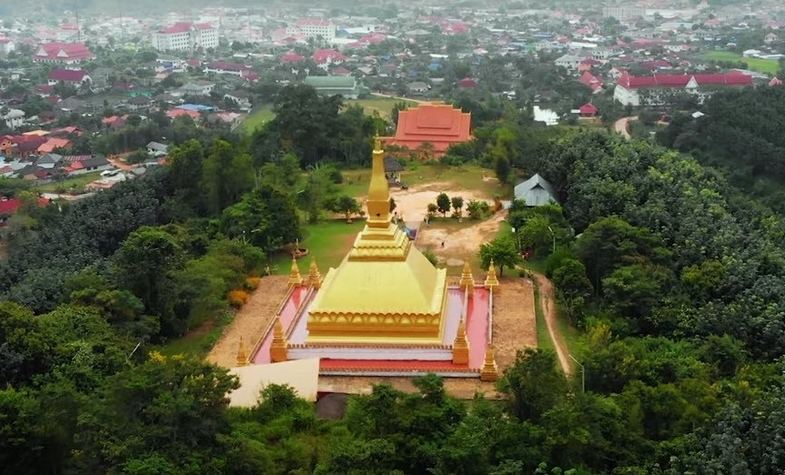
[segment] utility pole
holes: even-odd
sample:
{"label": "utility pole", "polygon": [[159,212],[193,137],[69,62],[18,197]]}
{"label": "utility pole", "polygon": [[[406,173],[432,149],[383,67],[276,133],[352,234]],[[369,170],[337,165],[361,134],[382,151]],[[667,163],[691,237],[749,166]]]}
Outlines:
{"label": "utility pole", "polygon": [[584,365],[579,362],[573,355],[568,353],[568,355],[581,369],[582,394],[583,393],[585,393],[585,369]]}

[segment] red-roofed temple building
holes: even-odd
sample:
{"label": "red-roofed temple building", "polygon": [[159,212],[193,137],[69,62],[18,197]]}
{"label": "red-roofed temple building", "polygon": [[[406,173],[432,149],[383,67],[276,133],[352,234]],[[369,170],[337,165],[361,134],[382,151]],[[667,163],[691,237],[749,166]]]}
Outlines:
{"label": "red-roofed temple building", "polygon": [[82,43],[74,43],[52,42],[41,44],[33,57],[33,61],[38,62],[52,63],[73,64],[93,59],[94,55],[86,45]]}
{"label": "red-roofed temple building", "polygon": [[412,150],[422,150],[424,144],[429,143],[432,147],[433,157],[443,156],[451,145],[471,140],[471,113],[465,113],[449,104],[429,103],[405,110],[399,112],[395,137],[384,137],[385,144],[408,148]]}
{"label": "red-roofed temple building", "polygon": [[696,95],[701,103],[717,88],[732,87],[743,87],[752,86],[752,76],[739,72],[730,72],[717,74],[658,74],[650,76],[633,76],[625,73],[618,80],[614,92],[614,99],[624,105],[638,106],[645,105],[659,105],[667,103],[674,96],[674,92]]}

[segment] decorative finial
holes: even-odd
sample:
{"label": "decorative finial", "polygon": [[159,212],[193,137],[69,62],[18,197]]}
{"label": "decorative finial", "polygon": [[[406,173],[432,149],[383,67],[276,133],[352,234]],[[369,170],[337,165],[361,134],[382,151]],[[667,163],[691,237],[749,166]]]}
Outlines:
{"label": "decorative finial", "polygon": [[374,151],[382,151],[381,139],[378,134],[374,136]]}
{"label": "decorative finial", "polygon": [[468,261],[465,261],[464,264],[460,280],[459,285],[462,289],[465,288],[469,288],[469,290],[472,290],[474,286],[474,281],[472,273]]}
{"label": "decorative finial", "polygon": [[246,366],[248,363],[248,357],[243,338],[241,335],[236,356],[236,362],[237,366]]}
{"label": "decorative finial", "polygon": [[492,382],[497,380],[499,375],[498,372],[498,368],[495,359],[494,348],[490,343],[486,350],[486,352],[483,366],[481,370],[480,377],[481,381]]}
{"label": "decorative finial", "polygon": [[288,361],[288,345],[284,334],[283,325],[279,317],[276,315],[273,330],[273,339],[271,343],[270,352],[271,361],[275,362]]}
{"label": "decorative finial", "polygon": [[469,360],[469,343],[466,336],[466,332],[464,318],[462,317],[459,323],[459,326],[453,346],[452,362],[455,364],[468,364]]}
{"label": "decorative finial", "polygon": [[495,266],[493,260],[491,258],[486,278],[484,282],[484,286],[489,289],[493,289],[498,288],[500,284],[497,277],[496,272]]}
{"label": "decorative finial", "polygon": [[297,286],[302,284],[303,280],[299,270],[294,251],[292,254],[292,260],[291,269],[288,281],[289,286]]}
{"label": "decorative finial", "polygon": [[309,270],[308,280],[308,284],[316,289],[320,288],[321,282],[321,275],[314,257],[312,257]]}

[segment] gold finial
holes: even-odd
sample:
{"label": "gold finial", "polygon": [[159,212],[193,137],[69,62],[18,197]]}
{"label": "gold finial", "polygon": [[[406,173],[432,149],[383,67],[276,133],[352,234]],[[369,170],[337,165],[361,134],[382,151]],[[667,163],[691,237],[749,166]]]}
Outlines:
{"label": "gold finial", "polygon": [[474,285],[474,281],[472,273],[468,261],[465,261],[464,264],[459,284],[460,288],[469,288],[469,290],[473,290]]}
{"label": "gold finial", "polygon": [[309,270],[308,280],[308,284],[316,289],[320,288],[321,282],[321,275],[314,257],[312,257]]}
{"label": "gold finial", "polygon": [[248,363],[248,357],[243,338],[241,335],[236,356],[236,362],[237,366],[246,366]]}
{"label": "gold finial", "polygon": [[486,352],[483,366],[481,370],[480,377],[481,381],[490,382],[496,381],[498,378],[498,368],[495,359],[494,349],[492,345],[489,344],[486,350]]}
{"label": "gold finial", "polygon": [[382,151],[382,144],[381,139],[378,134],[374,136],[374,151]]}
{"label": "gold finial", "polygon": [[496,275],[496,271],[493,259],[491,259],[486,278],[484,282],[484,286],[489,289],[498,288],[500,284]]}
{"label": "gold finial", "polygon": [[270,349],[271,362],[279,362],[288,360],[288,355],[287,342],[284,333],[282,322],[278,316],[276,315],[273,330],[273,338]]}
{"label": "gold finial", "polygon": [[387,228],[391,222],[389,186],[384,168],[384,152],[381,146],[381,139],[377,136],[374,140],[374,149],[372,155],[372,168],[367,201],[368,217],[367,223],[369,227],[378,228]]}
{"label": "gold finial", "polygon": [[453,355],[452,362],[455,364],[468,364],[469,360],[469,343],[466,336],[466,332],[464,318],[461,318],[455,340],[453,346]]}
{"label": "gold finial", "polygon": [[298,267],[294,251],[292,254],[292,260],[291,269],[288,281],[289,286],[297,286],[302,284],[303,280]]}

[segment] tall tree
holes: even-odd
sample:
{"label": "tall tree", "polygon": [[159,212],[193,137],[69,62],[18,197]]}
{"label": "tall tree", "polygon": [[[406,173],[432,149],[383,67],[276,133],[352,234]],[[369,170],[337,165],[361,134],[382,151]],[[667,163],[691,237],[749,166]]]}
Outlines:
{"label": "tall tree", "polygon": [[208,209],[214,213],[218,213],[226,207],[238,201],[242,194],[251,189],[254,184],[254,172],[251,157],[227,141],[217,139],[213,144],[207,158],[204,162],[201,182],[205,189]]}

